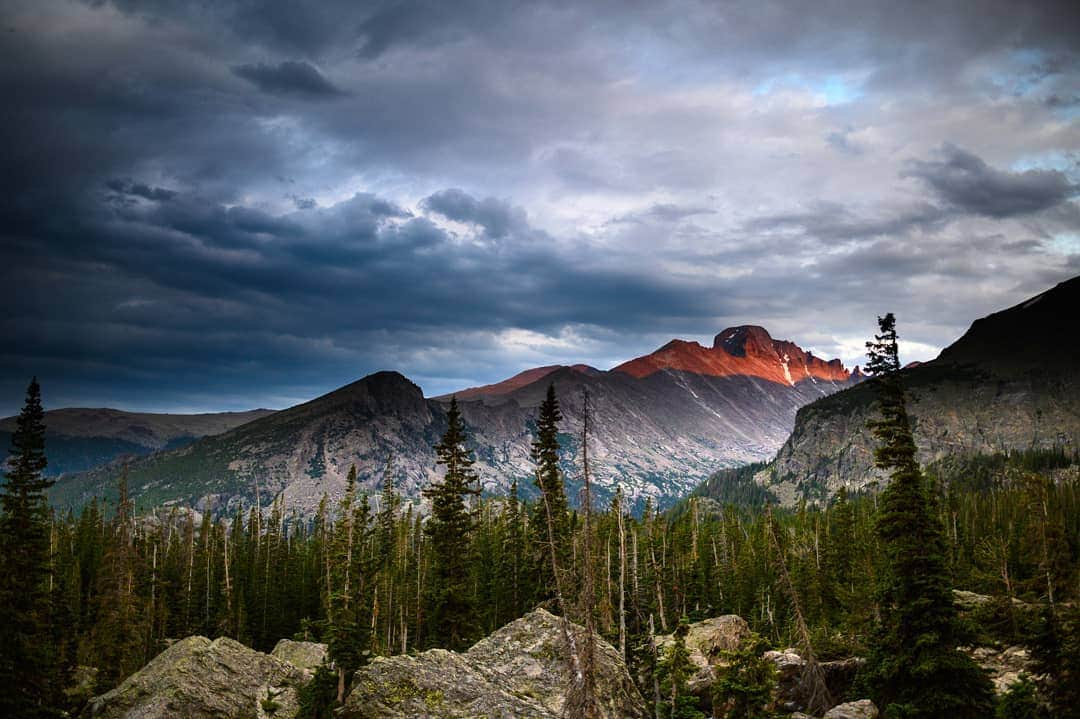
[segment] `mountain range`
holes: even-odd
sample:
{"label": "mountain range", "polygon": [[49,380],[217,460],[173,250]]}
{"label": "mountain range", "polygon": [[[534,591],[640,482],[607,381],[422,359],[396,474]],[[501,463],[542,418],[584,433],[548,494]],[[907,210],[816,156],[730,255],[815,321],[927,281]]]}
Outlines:
{"label": "mountain range", "polygon": [[[488,493],[505,494],[516,480],[523,496],[533,494],[531,449],[537,409],[549,384],[556,386],[564,416],[561,439],[568,490],[573,502],[580,487],[581,422],[584,392],[588,391],[590,415],[589,451],[591,476],[601,501],[612,495],[617,484],[638,508],[648,500],[661,507],[671,504],[719,468],[771,458],[790,433],[798,407],[862,380],[859,371],[848,372],[838,360],[824,361],[790,342],[774,340],[763,327],[741,325],[719,333],[710,347],[679,340],[606,372],[584,365],[536,367],[499,383],[457,392],[483,488]],[[433,446],[444,431],[448,396],[426,398],[419,387],[397,372],[379,372],[301,405],[282,410],[179,448],[127,461],[130,489],[141,505],[190,504],[215,513],[229,513],[258,501],[263,505],[280,496],[286,507],[310,515],[324,495],[339,496],[350,466],[356,465],[361,488],[374,492],[388,476],[407,497],[418,498],[422,489],[439,476]],[[72,506],[111,492],[121,468],[114,464],[62,478],[52,491],[55,503]]]}
{"label": "mountain range", "polygon": [[[258,409],[249,411],[200,414],[169,414],[137,413],[105,408],[66,408],[46,411],[44,419],[47,430],[48,465],[45,471],[46,477],[84,471],[107,463],[120,457],[145,455],[159,450],[178,448],[205,436],[218,434],[272,413],[271,409]],[[12,433],[16,426],[16,417],[0,418],[0,446],[10,446]]]}

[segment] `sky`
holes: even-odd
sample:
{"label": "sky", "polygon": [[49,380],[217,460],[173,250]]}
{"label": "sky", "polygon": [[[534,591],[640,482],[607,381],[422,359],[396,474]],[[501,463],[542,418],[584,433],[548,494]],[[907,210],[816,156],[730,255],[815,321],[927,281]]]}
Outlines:
{"label": "sky", "polygon": [[109,406],[142,411],[206,411],[288,407],[381,369],[398,369],[432,395],[502,379],[530,366],[583,362],[605,369],[679,337],[708,343],[724,327],[753,323],[828,358],[858,365],[879,313],[896,313],[903,361],[931,359],[979,317],[1012,305],[1080,272],[1080,6],[1073,2],[633,2],[408,2],[224,0],[2,0],[0,11],[0,274],[7,305],[0,319],[0,415],[16,413],[31,375],[40,377],[46,406]]}

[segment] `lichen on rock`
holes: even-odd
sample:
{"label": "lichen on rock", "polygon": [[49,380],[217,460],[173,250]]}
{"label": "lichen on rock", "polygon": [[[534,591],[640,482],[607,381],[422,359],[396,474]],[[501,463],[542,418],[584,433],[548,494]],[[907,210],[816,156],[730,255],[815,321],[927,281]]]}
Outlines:
{"label": "lichen on rock", "polygon": [[[462,719],[470,717],[554,719],[561,716],[571,682],[571,665],[562,634],[561,619],[540,608],[498,630],[461,654],[436,648],[413,656],[378,657],[355,673],[352,690],[341,715],[343,719]],[[649,714],[617,651],[610,644],[597,637],[596,688],[604,712],[601,719],[644,718]],[[572,623],[568,626],[581,647],[584,643],[585,629]]]}
{"label": "lichen on rock", "polygon": [[84,719],[162,719],[180,716],[198,719],[269,717],[276,719],[291,719],[299,711],[297,690],[309,680],[309,674],[290,663],[247,647],[229,638],[210,639],[200,636],[193,636],[176,642],[115,688],[90,700],[83,713]]}

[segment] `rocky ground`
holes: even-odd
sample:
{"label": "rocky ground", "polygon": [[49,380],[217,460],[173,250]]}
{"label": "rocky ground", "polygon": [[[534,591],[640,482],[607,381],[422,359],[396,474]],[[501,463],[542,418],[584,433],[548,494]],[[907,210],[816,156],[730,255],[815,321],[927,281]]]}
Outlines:
{"label": "rocky ground", "polygon": [[[465,719],[469,717],[555,719],[562,716],[573,672],[563,633],[562,620],[541,608],[503,627],[462,653],[436,649],[413,655],[378,657],[354,674],[351,691],[339,715],[341,719]],[[195,636],[176,642],[116,688],[89,701],[82,719],[157,719],[167,717],[262,719],[293,719],[298,711],[298,691],[307,684],[327,656],[325,644],[282,639],[270,654],[260,653],[228,638],[211,639]],[[691,689],[706,701],[728,652],[736,649],[752,633],[742,617],[728,615],[691,623],[686,642],[697,671],[690,681]],[[646,719],[651,713],[615,647],[597,637],[597,692],[603,706],[602,719]],[[776,708],[798,719],[808,719],[799,680],[807,662],[792,648],[763,654],[777,666]],[[975,660],[989,671],[999,694],[1030,667],[1027,652],[1019,647],[969,649]],[[834,701],[846,699],[861,658],[820,663]],[[825,714],[825,719],[876,719],[879,711],[866,699],[838,705]],[[585,641],[585,628],[571,623],[567,627],[579,646]],[[672,643],[672,635],[658,635],[654,638],[661,653]]]}
{"label": "rocky ground", "polygon": [[[286,718],[295,716],[298,709],[297,690],[311,680],[313,658],[325,656],[325,646],[301,642],[280,642],[273,655],[258,652],[228,638],[209,639],[201,636],[192,636],[175,643],[114,689],[91,700],[82,714],[84,719],[162,719],[181,716],[193,719],[219,719],[223,717],[265,717]],[[300,665],[292,663],[291,658],[297,658]]]}
{"label": "rocky ground", "polygon": [[[352,689],[341,719],[442,719],[474,717],[555,719],[561,717],[571,682],[571,664],[562,632],[561,620],[541,608],[507,625],[461,654],[437,649],[414,656],[378,657],[355,674]],[[599,637],[597,641],[597,693],[604,707],[603,719],[644,719],[650,715],[617,650]],[[585,629],[571,623],[570,629],[579,646],[585,637]]]}

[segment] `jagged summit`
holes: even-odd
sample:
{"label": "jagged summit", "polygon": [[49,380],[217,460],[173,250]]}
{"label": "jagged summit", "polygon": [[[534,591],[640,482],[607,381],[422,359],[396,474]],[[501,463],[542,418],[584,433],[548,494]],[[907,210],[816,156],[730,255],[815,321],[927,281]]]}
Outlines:
{"label": "jagged summit", "polygon": [[772,350],[774,340],[764,327],[753,325],[743,325],[725,329],[714,337],[713,349],[723,349],[733,356],[744,357],[748,354],[764,354]]}
{"label": "jagged summit", "polygon": [[845,369],[840,360],[824,361],[790,341],[773,339],[765,328],[753,325],[744,325],[728,328],[716,335],[711,349],[696,342],[673,340],[651,354],[631,360],[613,369],[638,378],[643,378],[663,370],[674,370],[717,377],[736,376],[755,377],[792,386],[800,382],[823,380],[838,382],[847,382],[854,375]]}
{"label": "jagged summit", "polygon": [[[815,357],[792,342],[774,339],[764,327],[753,325],[741,325],[728,328],[716,335],[711,348],[694,341],[673,339],[652,353],[623,363],[610,370],[641,379],[663,370],[673,370],[713,377],[747,376],[754,377],[792,386],[803,381],[847,382],[862,379],[862,374],[847,371],[838,359],[827,361]],[[563,370],[571,371],[592,377],[603,375],[603,371],[585,364],[551,365],[528,369],[500,382],[461,390],[434,398],[447,401],[452,394],[460,400],[486,399],[496,401]]]}

